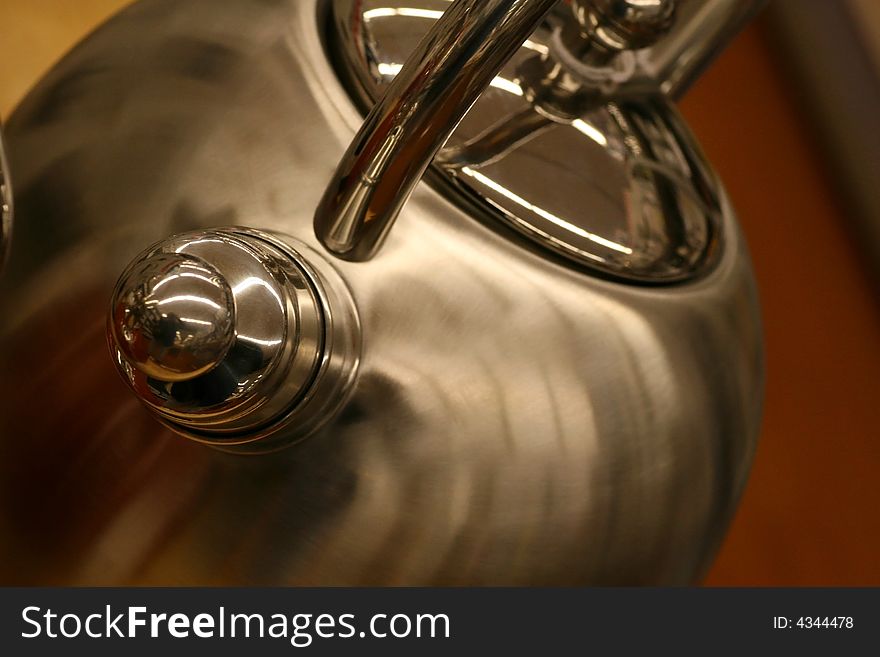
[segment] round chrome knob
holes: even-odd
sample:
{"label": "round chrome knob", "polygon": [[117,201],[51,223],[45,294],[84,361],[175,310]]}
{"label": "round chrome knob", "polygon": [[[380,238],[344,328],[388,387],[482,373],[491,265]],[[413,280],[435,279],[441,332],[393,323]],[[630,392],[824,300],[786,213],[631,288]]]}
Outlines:
{"label": "round chrome knob", "polygon": [[265,233],[244,229],[225,229],[177,235],[152,247],[136,258],[119,279],[112,298],[108,330],[109,344],[119,370],[136,395],[164,422],[183,435],[221,447],[257,445],[259,449],[288,442],[304,436],[322,424],[341,405],[353,379],[359,352],[359,325],[353,301],[339,275],[315,253],[303,256],[309,247]]}
{"label": "round chrome knob", "polygon": [[235,313],[233,293],[224,277],[204,260],[184,254],[158,252],[132,266],[120,282],[114,298],[111,327],[115,343],[130,364],[148,376],[161,381],[172,382],[189,380],[204,374],[222,362],[235,341],[234,319]]}
{"label": "round chrome knob", "polygon": [[572,4],[575,15],[582,30],[610,49],[617,51],[641,49],[654,43],[658,37],[666,33],[672,25],[675,12],[675,0],[575,0]]}
{"label": "round chrome knob", "polygon": [[673,26],[676,6],[676,0],[573,0],[572,6],[582,38],[587,37],[592,47],[590,59],[595,60],[609,57],[624,50],[638,50],[652,45]]}

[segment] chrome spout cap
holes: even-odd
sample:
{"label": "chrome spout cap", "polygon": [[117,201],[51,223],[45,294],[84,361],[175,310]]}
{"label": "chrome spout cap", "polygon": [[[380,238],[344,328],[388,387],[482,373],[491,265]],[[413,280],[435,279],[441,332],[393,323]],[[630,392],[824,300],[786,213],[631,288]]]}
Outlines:
{"label": "chrome spout cap", "polygon": [[113,305],[111,328],[113,340],[126,361],[148,377],[165,382],[187,381],[208,373],[223,361],[236,340],[234,295],[225,277],[205,260],[185,254],[159,251],[136,263],[128,269],[119,284]]}
{"label": "chrome spout cap", "polygon": [[[343,294],[343,314],[337,318],[326,290],[326,280],[300,254],[269,235],[243,229],[224,229],[175,236],[152,247],[137,257],[121,276],[112,297],[108,331],[110,346],[119,371],[132,390],[162,421],[186,436],[220,446],[260,441],[283,426],[298,438],[301,432],[287,420],[310,394],[333,352],[334,338],[327,325],[335,319],[337,332],[357,333],[358,323],[352,320],[353,307]],[[336,351],[346,351],[346,340],[336,340]],[[329,284],[339,298],[340,280]],[[349,377],[351,367],[339,371]],[[315,426],[315,417],[304,424]]]}

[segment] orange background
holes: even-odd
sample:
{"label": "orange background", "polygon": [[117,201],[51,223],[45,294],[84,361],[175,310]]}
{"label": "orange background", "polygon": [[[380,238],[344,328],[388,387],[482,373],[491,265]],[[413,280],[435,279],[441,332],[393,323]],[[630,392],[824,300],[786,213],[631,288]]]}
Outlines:
{"label": "orange background", "polygon": [[760,21],[746,29],[683,100],[682,109],[729,191],[749,242],[761,294],[767,350],[767,389],[763,429],[751,479],[727,540],[705,583],[713,585],[880,585],[880,523],[878,481],[880,474],[880,305],[847,220],[846,211],[834,192],[812,129],[778,55],[771,48],[766,26]]}
{"label": "orange background", "polygon": [[[749,241],[761,290],[767,345],[767,392],[763,433],[751,479],[733,527],[705,583],[716,585],[880,585],[880,498],[877,480],[880,473],[880,305],[849,229],[848,218],[832,187],[813,133],[762,23],[750,25],[687,96],[681,107],[728,188]],[[6,117],[14,104],[59,56],[88,30],[127,0],[6,0],[0,4],[0,25],[5,26],[0,46],[0,112]]]}

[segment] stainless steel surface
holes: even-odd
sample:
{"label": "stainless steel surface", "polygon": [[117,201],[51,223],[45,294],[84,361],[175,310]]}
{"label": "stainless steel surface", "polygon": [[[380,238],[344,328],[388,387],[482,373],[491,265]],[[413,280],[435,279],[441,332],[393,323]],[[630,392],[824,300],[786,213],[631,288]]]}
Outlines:
{"label": "stainless steel surface", "polygon": [[4,142],[2,124],[0,124],[0,275],[2,273],[11,243],[13,206],[10,175],[9,174]]}
{"label": "stainless steel surface", "polygon": [[[670,283],[704,275],[714,264],[719,251],[720,191],[714,176],[672,105],[654,89],[635,96],[609,97],[561,72],[551,52],[556,27],[546,24],[539,28],[492,81],[439,154],[430,176],[439,189],[491,223],[495,221],[548,250],[601,273],[635,282]],[[354,97],[366,107],[394,82],[406,52],[413,50],[449,4],[435,0],[408,0],[404,3],[370,0],[337,4],[333,45]],[[632,45],[645,45],[651,36],[658,39],[669,26],[668,20],[637,26],[634,17],[625,29],[638,33]],[[570,13],[556,17],[562,28],[580,25]],[[582,17],[605,27],[613,20]],[[594,67],[605,76],[608,69]]]}
{"label": "stainless steel surface", "polygon": [[[0,580],[7,584],[677,584],[697,579],[716,549],[742,490],[755,444],[762,394],[762,348],[753,277],[733,213],[719,186],[718,262],[702,276],[674,286],[638,286],[603,280],[511,237],[498,222],[482,222],[431,186],[418,185],[381,252],[369,263],[336,262],[358,306],[364,341],[358,377],[342,412],[310,439],[278,453],[242,458],[173,437],[119,380],[104,341],[107,302],[119,273],[145,246],[175,233],[223,225],[255,226],[284,233],[320,251],[311,222],[322,191],[363,120],[321,48],[322,21],[315,1],[145,0],[124,11],[78,47],[35,88],[10,119],[7,133],[16,180],[19,217],[14,248],[0,291]],[[534,178],[550,185],[556,169],[535,167]],[[339,400],[324,391],[314,399]]]}
{"label": "stainless steel surface", "polygon": [[[360,335],[355,309],[346,291],[342,291],[343,307],[332,307],[323,282],[302,256],[266,234],[231,229],[192,232],[166,239],[141,253],[121,276],[112,297],[108,329],[111,351],[120,373],[136,395],[176,431],[220,447],[248,445],[262,450],[265,440],[284,428],[286,443],[305,436],[298,421],[313,386],[325,376],[353,380]],[[325,375],[336,348],[349,366]],[[335,320],[350,339],[334,343],[327,324]],[[350,385],[340,386],[341,399],[331,401],[340,406]]]}
{"label": "stainless steel surface", "polygon": [[384,241],[401,208],[435,156],[470,107],[486,88],[499,70],[517,50],[554,5],[557,0],[455,0],[411,55],[402,70],[370,112],[339,165],[316,211],[315,230],[323,245],[335,255],[349,260],[364,261],[373,257]]}

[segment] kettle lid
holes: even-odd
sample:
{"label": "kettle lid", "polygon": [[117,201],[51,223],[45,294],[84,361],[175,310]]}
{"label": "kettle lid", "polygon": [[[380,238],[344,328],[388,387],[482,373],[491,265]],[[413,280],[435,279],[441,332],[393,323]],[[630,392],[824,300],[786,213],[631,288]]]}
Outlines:
{"label": "kettle lid", "polygon": [[[507,65],[476,102],[433,163],[427,179],[491,226],[503,225],[547,250],[607,276],[632,282],[663,283],[683,281],[704,273],[716,255],[721,213],[717,180],[671,102],[663,94],[601,95],[567,112],[550,111],[537,97],[537,72],[551,56],[563,25],[574,20],[569,9],[559,5]],[[329,44],[348,89],[366,114],[449,3],[433,0],[408,0],[404,5],[383,0],[333,2],[334,24]],[[626,67],[628,59],[623,56],[617,66]]]}

